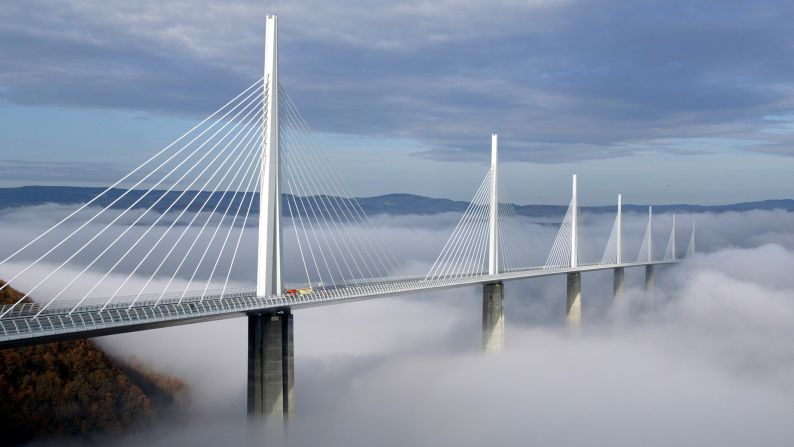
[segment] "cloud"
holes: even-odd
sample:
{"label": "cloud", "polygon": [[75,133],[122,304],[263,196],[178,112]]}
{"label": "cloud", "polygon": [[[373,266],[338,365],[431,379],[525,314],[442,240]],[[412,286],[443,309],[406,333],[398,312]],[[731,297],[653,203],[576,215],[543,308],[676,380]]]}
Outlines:
{"label": "cloud", "polygon": [[789,135],[768,131],[766,116],[784,115],[794,108],[791,80],[782,74],[793,71],[786,44],[792,5],[781,1],[766,2],[762,7],[703,0],[694,3],[647,0],[640,2],[574,1],[428,2],[292,2],[263,5],[258,2],[120,2],[37,0],[33,2],[7,2],[0,6],[4,20],[0,27],[0,48],[5,56],[0,63],[0,97],[12,103],[125,109],[204,116],[261,74],[264,16],[271,11],[280,13],[282,81],[317,131],[416,139],[428,148],[423,154],[434,159],[483,160],[481,140],[495,130],[515,147],[503,155],[518,160],[554,162],[621,157],[641,153],[700,153],[703,138],[718,138],[730,144],[707,147],[713,153],[736,148],[786,155]]}
{"label": "cloud", "polygon": [[[67,288],[58,298],[57,304],[76,303],[92,290],[91,297],[160,294],[169,282],[168,292],[222,288],[228,274],[230,287],[252,286],[255,282],[256,246],[256,216],[252,216],[242,230],[242,217],[230,228],[231,217],[221,220],[222,214],[169,212],[165,215],[140,209],[128,211],[110,209],[97,215],[99,209],[88,207],[33,244],[0,268],[0,276],[8,279],[19,276],[14,282],[17,287],[39,296],[52,297]],[[349,266],[355,275],[359,266],[364,275],[381,273],[383,266],[389,267],[387,251],[392,253],[396,261],[390,274],[424,278],[461,217],[456,213],[443,213],[428,216],[373,216],[372,221],[385,239],[383,244],[369,243],[375,239],[370,232],[343,223],[332,229],[309,228],[318,235],[308,240],[314,248],[297,245],[290,219],[284,220],[284,279],[287,284],[305,284],[307,279],[301,253],[305,254],[311,282],[338,280],[351,277],[345,268]],[[74,210],[77,206],[49,205],[8,209],[0,212],[0,222],[7,229],[0,241],[6,249],[0,253],[1,259],[46,230]],[[521,246],[513,250],[522,253],[520,257],[506,261],[503,267],[511,269],[544,265],[558,230],[557,223],[520,217],[523,233],[512,240]],[[613,215],[584,213],[581,240],[584,262],[595,262],[601,259],[614,219]],[[645,215],[626,212],[624,248],[627,259],[635,259],[645,228]],[[663,253],[669,234],[671,216],[661,215],[656,220],[654,253]],[[29,263],[46,254],[42,263],[27,271],[22,271]],[[679,252],[684,253],[687,232],[681,231]],[[362,263],[375,263],[374,271],[358,264]],[[350,249],[344,241],[360,241]],[[84,268],[85,272],[73,284],[69,284]],[[48,279],[47,274],[57,269],[61,270]],[[214,274],[208,286],[207,278],[214,269]],[[89,223],[83,223],[92,216],[97,216]],[[689,222],[685,215],[680,222]],[[346,259],[338,259],[341,252]]]}
{"label": "cloud", "polygon": [[[642,270],[627,270],[626,314],[621,317],[611,306],[611,274],[583,274],[584,328],[580,337],[573,337],[560,326],[564,312],[564,277],[506,283],[506,352],[496,356],[480,354],[481,289],[474,287],[295,311],[297,414],[290,437],[290,445],[447,445],[518,444],[571,445],[606,443],[613,445],[748,445],[783,445],[793,435],[790,423],[794,370],[790,330],[794,322],[794,280],[787,274],[794,262],[794,212],[753,211],[744,213],[696,214],[678,220],[698,220],[700,254],[680,266],[658,270],[655,306],[651,306],[641,287]],[[114,445],[257,445],[273,441],[245,424],[246,322],[241,318],[99,338],[98,342],[120,357],[134,355],[151,363],[153,367],[182,377],[190,383],[193,405],[186,422],[171,421],[107,442]],[[429,216],[374,216],[373,221],[391,247],[417,271],[428,266],[456,221],[454,213]],[[4,253],[57,219],[64,209],[43,206],[0,213]],[[583,215],[589,233],[605,240],[611,225],[611,215]],[[536,247],[549,247],[555,228],[529,222]],[[626,232],[636,246],[644,225],[644,215],[626,215]],[[660,242],[667,234],[670,216],[662,215],[655,221]],[[253,253],[246,253],[246,265],[252,265]],[[251,280],[239,276],[237,285]]]}
{"label": "cloud", "polygon": [[[671,297],[652,313],[635,314],[619,331],[590,320],[582,338],[571,337],[558,328],[528,327],[514,310],[518,296],[510,294],[514,284],[508,284],[507,351],[497,357],[478,354],[479,290],[469,289],[417,303],[417,296],[296,312],[297,380],[298,414],[290,434],[290,445],[436,445],[481,445],[486,441],[508,446],[533,442],[548,445],[580,445],[594,442],[615,445],[698,445],[716,443],[724,445],[780,445],[791,437],[790,407],[794,361],[790,354],[788,329],[794,321],[792,290],[764,287],[742,280],[733,280],[707,267],[698,267],[680,288],[673,283],[680,272],[669,272],[659,289]],[[209,327],[202,333],[212,334],[209,349],[190,340],[205,340],[196,327],[186,328],[178,338],[176,329],[159,331],[160,343],[154,349],[168,363],[211,377],[223,388],[235,380],[239,386],[214,405],[214,417],[203,415],[187,426],[132,435],[122,441],[122,446],[150,442],[154,445],[212,445],[219,431],[233,445],[252,445],[277,438],[256,436],[242,422],[245,408],[239,384],[244,382],[245,331],[243,322],[233,327],[231,321]],[[766,259],[764,249],[742,249],[747,266]],[[190,358],[206,358],[208,351],[224,359],[207,365]],[[124,342],[108,340],[114,349],[139,350]],[[204,378],[200,392],[218,392]],[[640,291],[629,290],[630,300],[645,300]],[[557,281],[556,299],[562,299],[562,281]],[[585,309],[594,298],[585,288]],[[136,346],[148,339],[140,334]],[[720,260],[720,252],[708,256]]]}
{"label": "cloud", "polygon": [[[4,168],[4,180],[11,182],[28,182],[32,179],[36,179],[36,184],[44,184],[51,183],[60,184],[73,182],[77,176],[80,182],[89,183],[101,183],[123,177],[125,173],[119,166],[115,164],[82,160],[78,162],[40,161],[42,162],[23,160],[4,159],[0,161]],[[74,175],[79,171],[79,176]]]}

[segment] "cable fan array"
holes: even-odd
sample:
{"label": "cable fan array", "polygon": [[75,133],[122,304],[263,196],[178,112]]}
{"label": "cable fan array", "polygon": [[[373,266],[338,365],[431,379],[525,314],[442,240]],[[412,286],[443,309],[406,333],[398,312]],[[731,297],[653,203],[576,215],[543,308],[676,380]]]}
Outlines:
{"label": "cable fan array", "polygon": [[602,264],[618,264],[622,259],[622,258],[617,251],[622,249],[618,242],[620,236],[619,232],[621,215],[616,215],[603,255],[600,262]]}
{"label": "cable fan array", "polygon": [[285,216],[284,243],[285,251],[298,252],[305,282],[294,277],[290,287],[331,287],[389,280],[389,275],[397,270],[399,263],[358,202],[345,186],[341,176],[327,157],[287,92],[281,87],[279,91],[281,134],[282,204]]}
{"label": "cable fan array", "polygon": [[482,274],[487,271],[488,254],[489,224],[491,193],[493,186],[493,171],[489,170],[476,192],[472,200],[460,219],[436,260],[431,267],[425,278],[427,280],[449,279]]}
{"label": "cable fan array", "polygon": [[[648,215],[648,219],[640,248],[636,260],[637,263],[655,261],[655,245],[653,237],[653,219],[652,208],[649,206]],[[681,258],[676,249],[677,244],[676,235],[676,215],[672,215],[672,223],[665,250],[661,260],[664,261],[673,261]],[[693,220],[689,243],[686,251],[684,257],[694,256],[695,224]]]}
{"label": "cable fan array", "polygon": [[[33,283],[20,301],[0,311],[1,318],[32,294],[48,295],[48,301],[36,305],[38,314],[51,307],[75,309],[91,305],[106,308],[198,300],[210,296],[223,298],[230,284],[247,277],[245,265],[241,268],[240,254],[255,245],[256,232],[251,230],[258,212],[258,193],[267,92],[262,78],[202,122],[48,230],[0,262],[0,267],[13,272],[8,282]],[[289,95],[279,86],[282,201],[285,259],[300,259],[305,282],[296,275],[291,279],[301,285],[329,287],[388,280],[388,275],[397,269],[397,260],[376,231],[373,223],[350,193],[328,159]],[[65,236],[52,240],[66,229],[72,230]],[[32,257],[33,261],[19,268],[20,263]]]}
{"label": "cable fan array", "polygon": [[[603,255],[598,261],[594,261],[594,255],[596,252],[593,246],[592,241],[588,234],[586,225],[583,225],[582,213],[578,206],[576,198],[572,198],[566,211],[543,268],[545,269],[566,268],[573,266],[572,255],[573,233],[576,232],[576,265],[586,265],[603,262]],[[577,213],[577,222],[574,224],[574,213]]]}
{"label": "cable fan array", "polygon": [[[618,252],[621,248],[621,215],[618,211],[604,249],[597,258],[585,226],[581,224],[582,217],[575,195],[576,182],[574,178],[574,194],[562,220],[548,256],[544,265],[539,267],[534,266],[530,254],[533,245],[526,239],[527,232],[514,207],[506,198],[500,197],[497,223],[499,266],[499,274],[538,268],[547,269],[565,269],[582,265],[613,265],[623,261]],[[470,203],[426,276],[424,280],[438,280],[462,278],[487,274],[491,199],[494,177],[492,168],[483,180]],[[652,226],[649,218],[638,262],[653,261],[650,245]],[[675,260],[675,215],[666,252],[662,260]],[[694,253],[694,226],[688,253]],[[576,252],[572,249],[576,239]],[[576,256],[574,264],[572,256]]]}
{"label": "cable fan array", "polygon": [[[488,250],[490,223],[491,199],[494,178],[493,170],[489,170],[475,193],[473,198],[427,274],[424,280],[452,279],[485,274],[488,270]],[[498,202],[498,241],[499,271],[506,272],[532,268],[531,245],[527,237],[528,233],[513,205],[507,201],[504,193],[500,191],[501,198]]]}
{"label": "cable fan array", "polygon": [[[258,232],[253,228],[259,212],[258,193],[261,177],[263,135],[270,85],[261,78],[161,151],[0,262],[0,273],[10,279],[0,290],[14,282],[28,291],[18,302],[0,308],[0,319],[15,310],[31,296],[47,296],[42,302],[23,304],[37,316],[48,309],[58,309],[70,315],[78,309],[126,308],[222,298],[231,292],[253,293],[253,287],[239,288],[239,284],[252,281],[251,256],[256,254]],[[394,282],[399,263],[322,149],[287,92],[278,85],[282,232],[287,294],[301,291]],[[500,197],[493,201],[496,177],[493,167],[487,173],[424,280],[445,280],[484,275],[488,272],[491,204],[497,202],[498,272],[567,268],[586,260],[588,242],[574,193],[544,266],[534,266],[529,232],[514,208],[500,190]],[[620,233],[617,217],[599,264],[617,264]],[[637,262],[653,261],[651,210]],[[675,219],[663,260],[676,259]],[[694,223],[687,254],[694,254]]]}
{"label": "cable fan array", "polygon": [[[249,279],[254,270],[240,260],[242,251],[251,254],[249,247],[256,247],[257,231],[250,231],[258,213],[258,189],[261,173],[263,129],[269,85],[260,79],[202,122],[48,230],[0,262],[0,268],[12,272],[9,282],[24,284],[29,292],[15,304],[1,308],[0,317],[9,313],[32,294],[49,296],[47,301],[33,305],[37,315],[49,308],[69,309],[69,313],[92,305],[100,309],[152,305],[168,302],[201,301],[207,297],[222,298],[242,279]],[[282,204],[285,260],[300,259],[305,282],[297,275],[286,277],[295,284],[327,288],[388,280],[391,272],[397,270],[398,262],[323,151],[289,95],[279,85]],[[57,235],[69,229],[67,236]]]}
{"label": "cable fan array", "polygon": [[530,238],[529,228],[525,224],[523,218],[519,216],[514,205],[510,201],[508,195],[500,190],[501,199],[499,205],[499,228],[498,232],[499,254],[499,272],[511,272],[537,268],[537,259],[533,256],[533,243]]}
{"label": "cable fan array", "polygon": [[645,230],[640,248],[637,255],[636,262],[641,262],[648,261],[652,260],[653,254],[652,232],[653,230],[652,221],[649,213],[649,218]]}
{"label": "cable fan array", "polygon": [[[574,231],[577,231],[577,237],[579,237],[579,226],[574,224],[574,215],[576,204],[575,198],[572,198],[554,241],[546,262],[543,268],[563,268],[572,266],[572,238]],[[582,252],[580,243],[577,248],[577,259],[581,257]]]}
{"label": "cable fan array", "polygon": [[219,287],[221,295],[228,287],[253,206],[255,190],[259,180],[263,111],[263,82],[261,78],[215,112],[118,181],[2,261],[0,267],[13,273],[2,289],[15,282],[29,284],[26,295],[0,313],[1,318],[31,295],[45,295],[49,298],[38,306],[38,314],[51,307],[71,308],[70,313],[80,306],[131,306],[143,302],[156,304],[165,299],[181,301],[190,292],[202,299]]}
{"label": "cable fan array", "polygon": [[672,219],[672,223],[671,230],[663,259],[667,261],[674,260],[676,259],[676,215],[674,214]]}

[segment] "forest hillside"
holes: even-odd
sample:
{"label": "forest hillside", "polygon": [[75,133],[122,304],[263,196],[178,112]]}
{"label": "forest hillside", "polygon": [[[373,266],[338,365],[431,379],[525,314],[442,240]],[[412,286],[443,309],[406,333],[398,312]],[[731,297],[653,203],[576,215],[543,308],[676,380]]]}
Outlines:
{"label": "forest hillside", "polygon": [[[137,362],[121,362],[111,357],[90,340],[75,340],[28,347],[0,350],[0,445],[16,445],[35,439],[60,438],[90,438],[117,431],[124,431],[154,421],[156,417],[177,414],[185,404],[186,386],[182,380],[156,373]],[[0,305],[13,303],[24,295],[10,287],[0,290]]]}

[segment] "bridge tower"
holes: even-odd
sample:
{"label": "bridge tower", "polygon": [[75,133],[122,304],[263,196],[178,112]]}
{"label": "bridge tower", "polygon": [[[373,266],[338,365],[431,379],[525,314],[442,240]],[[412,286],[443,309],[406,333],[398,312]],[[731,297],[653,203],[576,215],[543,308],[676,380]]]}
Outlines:
{"label": "bridge tower", "polygon": [[617,206],[616,229],[616,264],[619,266],[613,269],[613,314],[616,322],[621,323],[625,317],[626,311],[626,303],[622,300],[625,280],[625,270],[623,266],[622,247],[622,194],[618,194]]}
{"label": "bridge tower", "polygon": [[[567,273],[567,288],[566,321],[568,326],[573,329],[578,329],[581,324],[581,275],[579,271]],[[570,268],[574,269],[578,267],[578,210],[577,187],[577,177],[574,173],[572,181],[571,220]]]}
{"label": "bridge tower", "polygon": [[[263,95],[264,105],[262,154],[259,198],[260,208],[258,228],[257,296],[270,296],[280,294],[282,287],[282,252],[279,123],[278,42],[277,15],[268,15],[266,21],[266,32]],[[273,312],[251,314],[248,318],[248,413],[252,418],[272,422],[280,420],[286,423],[288,416],[294,413],[294,359],[292,314],[288,308]]]}
{"label": "bridge tower", "polygon": [[645,270],[645,287],[649,300],[649,304],[653,307],[655,296],[654,291],[655,273],[653,264],[650,264],[653,261],[653,249],[652,251],[653,243],[653,215],[652,206],[648,206],[648,224],[647,228],[648,234],[647,261],[649,264],[647,264]]}
{"label": "bridge tower", "polygon": [[257,296],[272,296],[280,293],[281,287],[282,250],[280,176],[279,121],[277,16],[273,15],[267,17],[263,93],[265,108],[263,116],[263,132],[261,170],[259,198],[260,210],[258,228],[257,291]]}
{"label": "bridge tower", "polygon": [[498,255],[499,245],[498,241],[499,223],[499,204],[498,181],[498,134],[491,134],[491,160],[492,182],[490,196],[490,211],[489,234],[489,269],[488,274],[495,275],[499,273],[499,259]]}
{"label": "bridge tower", "polygon": [[622,195],[618,194],[616,225],[616,263],[621,267],[616,267],[613,272],[613,302],[617,305],[623,293],[625,274],[624,267],[620,266],[623,262],[622,255]]}
{"label": "bridge tower", "polygon": [[[483,284],[483,307],[482,334],[483,350],[487,352],[497,352],[502,350],[504,345],[503,282],[494,282]],[[489,275],[497,275],[499,271],[499,205],[498,182],[498,134],[491,134],[491,169],[492,181],[490,195],[489,240],[489,258],[488,271]]]}
{"label": "bridge tower", "polygon": [[570,267],[574,269],[578,267],[578,211],[577,184],[577,177],[574,173],[572,180],[571,220],[571,242],[570,247],[571,251],[570,256]]}

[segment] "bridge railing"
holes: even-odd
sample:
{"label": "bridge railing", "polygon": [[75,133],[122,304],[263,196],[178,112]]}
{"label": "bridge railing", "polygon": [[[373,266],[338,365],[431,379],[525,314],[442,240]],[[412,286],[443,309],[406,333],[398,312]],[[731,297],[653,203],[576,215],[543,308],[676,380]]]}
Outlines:
{"label": "bridge railing", "polygon": [[[123,327],[133,328],[140,325],[173,325],[201,319],[229,317],[241,313],[257,312],[281,308],[357,299],[480,283],[495,279],[506,280],[535,275],[543,276],[569,272],[572,268],[554,268],[550,269],[536,269],[519,272],[427,280],[418,278],[325,289],[317,289],[306,295],[278,295],[266,297],[257,297],[252,289],[244,289],[235,293],[224,293],[211,296],[188,296],[181,300],[176,299],[161,301],[156,305],[147,305],[145,301],[134,306],[103,307],[97,304],[82,306],[73,312],[51,313],[43,313],[34,318],[31,314],[38,306],[34,304],[20,308],[20,313],[14,314],[10,313],[0,320],[0,343],[22,339],[58,336],[62,334],[90,332],[94,334],[124,332]],[[605,269],[617,266],[596,264],[579,266],[578,270]],[[658,261],[654,263],[672,263],[677,261]],[[644,265],[640,264],[622,264],[626,266]]]}

